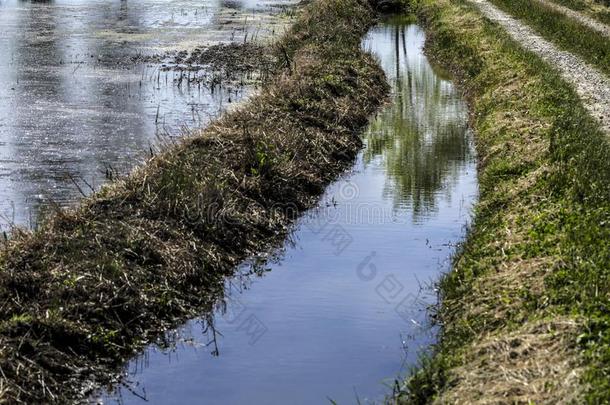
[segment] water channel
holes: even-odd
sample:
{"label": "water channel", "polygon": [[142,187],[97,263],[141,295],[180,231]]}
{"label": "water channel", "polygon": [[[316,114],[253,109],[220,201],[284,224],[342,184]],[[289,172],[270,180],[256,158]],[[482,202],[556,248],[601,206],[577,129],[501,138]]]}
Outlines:
{"label": "water channel", "polygon": [[124,383],[93,397],[105,403],[205,404],[305,404],[379,401],[387,394],[394,379],[404,375],[417,360],[418,353],[434,341],[435,330],[426,323],[426,307],[437,299],[430,287],[442,272],[450,270],[450,258],[465,231],[477,193],[476,166],[467,119],[467,107],[448,75],[430,64],[422,50],[426,36],[419,26],[395,19],[386,21],[372,29],[361,45],[378,57],[392,86],[391,102],[376,116],[364,136],[366,146],[351,172],[329,187],[318,206],[299,221],[288,244],[262,270],[245,263],[236,277],[228,281],[215,313],[189,321],[179,329],[168,332],[169,348],[152,345],[126,366]]}

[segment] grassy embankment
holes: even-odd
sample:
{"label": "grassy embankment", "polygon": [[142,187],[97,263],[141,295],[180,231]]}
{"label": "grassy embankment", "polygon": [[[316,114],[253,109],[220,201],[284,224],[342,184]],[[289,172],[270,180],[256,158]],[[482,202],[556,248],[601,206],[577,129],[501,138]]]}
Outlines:
{"label": "grassy embankment", "polygon": [[602,34],[561,13],[537,1],[523,0],[491,0],[489,1],[507,13],[522,21],[543,37],[563,49],[581,57],[582,59],[606,74],[610,76],[610,39]]}
{"label": "grassy embankment", "polygon": [[473,4],[460,0],[421,0],[415,7],[429,35],[428,53],[454,70],[470,103],[480,166],[480,198],[468,237],[454,259],[454,270],[440,281],[441,304],[436,317],[442,328],[439,343],[406,384],[397,401],[403,403],[472,403],[479,400],[488,403],[541,403],[574,402],[604,403],[610,396],[610,139],[587,114],[576,94],[553,69],[535,55],[520,48],[499,26],[484,19]]}
{"label": "grassy embankment", "polygon": [[358,134],[389,91],[382,71],[372,58],[360,50],[361,39],[376,17],[366,0],[324,0],[308,5],[289,32],[275,45],[276,75],[249,103],[155,157],[127,177],[107,186],[86,201],[76,210],[55,212],[36,232],[17,231],[0,252],[0,375],[1,400],[7,402],[63,402],[83,395],[82,390],[108,379],[121,363],[166,328],[211,307],[221,291],[224,277],[231,274],[235,265],[248,256],[281,242],[296,216],[314,203],[326,185],[351,164],[362,144]]}

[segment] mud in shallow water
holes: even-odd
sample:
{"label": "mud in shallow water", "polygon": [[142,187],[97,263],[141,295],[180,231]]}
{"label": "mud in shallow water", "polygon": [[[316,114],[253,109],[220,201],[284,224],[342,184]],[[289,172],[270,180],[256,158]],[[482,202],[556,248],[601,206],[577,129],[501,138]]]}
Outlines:
{"label": "mud in shallow water", "polygon": [[174,83],[180,87],[184,82],[188,86],[203,86],[213,92],[216,88],[237,89],[262,84],[272,75],[276,62],[271,47],[249,42],[247,43],[238,43],[218,44],[203,48],[199,47],[190,52],[183,51],[164,60],[161,70],[165,72],[174,72]]}
{"label": "mud in shallow water", "polygon": [[436,298],[425,286],[449,268],[449,257],[462,236],[476,193],[476,168],[468,131],[466,106],[450,80],[431,67],[422,52],[424,33],[418,26],[389,21],[372,30],[362,45],[378,56],[393,87],[392,103],[377,116],[364,136],[367,147],[359,157],[353,173],[329,187],[319,207],[301,220],[290,242],[273,264],[244,264],[239,276],[227,281],[223,299],[214,314],[190,321],[181,328],[167,333],[170,349],[151,345],[141,356],[128,364],[124,384],[99,396],[104,403],[188,403],[203,402],[212,404],[261,403],[326,403],[331,399],[340,403],[381,399],[389,390],[394,378],[414,364],[418,352],[434,340],[434,331],[426,326],[425,308]]}

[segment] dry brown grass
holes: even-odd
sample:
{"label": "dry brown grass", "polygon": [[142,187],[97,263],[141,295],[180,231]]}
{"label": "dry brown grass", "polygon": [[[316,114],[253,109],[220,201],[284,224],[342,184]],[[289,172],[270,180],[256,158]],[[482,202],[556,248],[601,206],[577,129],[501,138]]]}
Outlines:
{"label": "dry brown grass", "polygon": [[493,334],[485,337],[475,344],[469,347],[464,355],[464,366],[451,370],[449,387],[434,403],[441,404],[563,404],[577,403],[582,394],[577,387],[584,369],[574,342],[582,327],[571,319],[555,319],[551,321],[540,321],[526,324],[508,333]]}

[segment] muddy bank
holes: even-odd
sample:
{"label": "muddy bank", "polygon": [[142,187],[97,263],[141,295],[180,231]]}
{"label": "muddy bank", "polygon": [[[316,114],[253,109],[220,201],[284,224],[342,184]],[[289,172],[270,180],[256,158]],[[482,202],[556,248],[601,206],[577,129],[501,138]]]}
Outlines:
{"label": "muddy bank", "polygon": [[108,380],[119,364],[166,328],[211,306],[209,291],[220,289],[223,280],[243,258],[283,241],[290,223],[317,198],[327,184],[351,164],[362,143],[358,134],[382,101],[388,89],[381,68],[359,48],[362,37],[374,21],[375,13],[367,2],[356,0],[334,0],[314,3],[306,7],[291,30],[275,45],[277,60],[274,77],[251,102],[154,157],[131,174],[96,193],[75,210],[56,210],[36,232],[16,231],[13,238],[4,244],[0,260],[0,333],[3,398],[9,402],[61,402],[78,399],[91,388]]}

